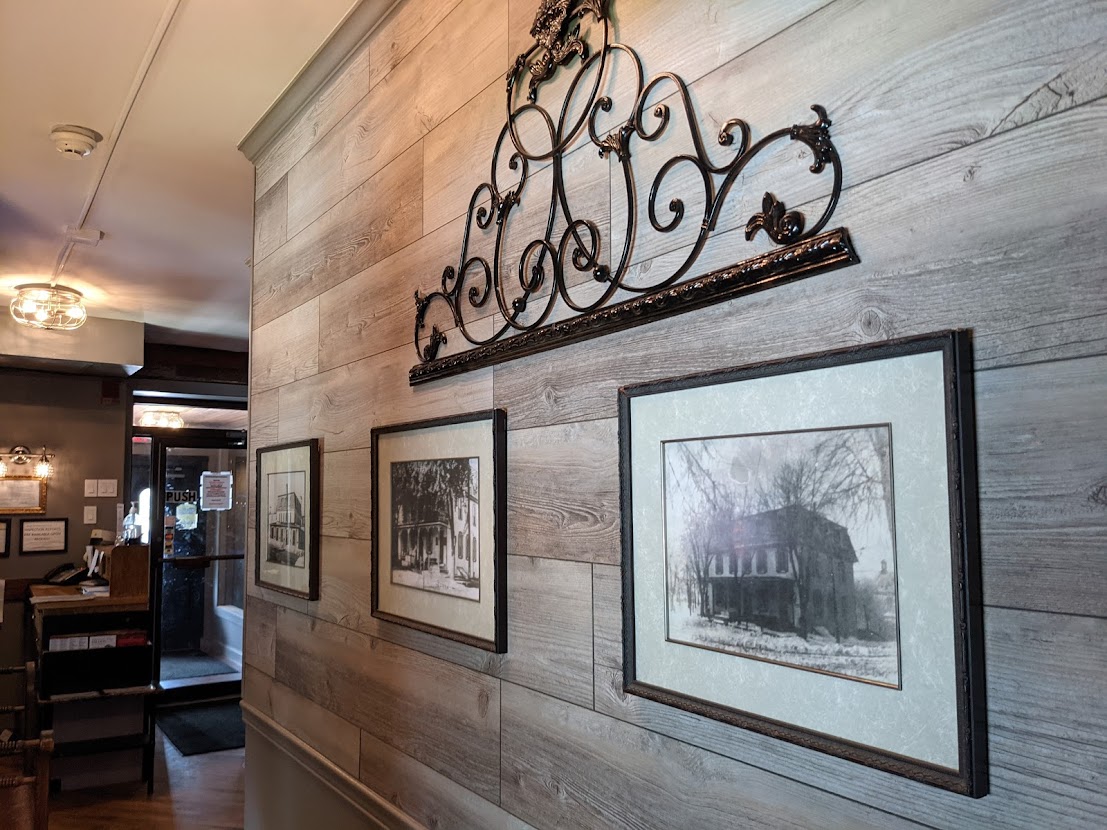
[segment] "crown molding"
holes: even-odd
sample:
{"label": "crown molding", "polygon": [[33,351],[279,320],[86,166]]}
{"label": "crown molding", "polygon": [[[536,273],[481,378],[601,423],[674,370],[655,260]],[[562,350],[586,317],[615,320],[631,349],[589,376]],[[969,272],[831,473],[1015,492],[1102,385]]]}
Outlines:
{"label": "crown molding", "polygon": [[262,152],[305,107],[328,81],[340,71],[346,63],[390,12],[405,0],[362,0],[353,7],[280,94],[276,100],[239,143],[237,148],[254,164]]}

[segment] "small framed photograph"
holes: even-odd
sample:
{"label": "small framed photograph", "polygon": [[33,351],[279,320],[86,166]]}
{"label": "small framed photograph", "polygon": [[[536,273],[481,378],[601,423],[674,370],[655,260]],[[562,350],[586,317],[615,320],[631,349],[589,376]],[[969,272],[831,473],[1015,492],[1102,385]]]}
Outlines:
{"label": "small framed photograph", "polygon": [[39,519],[22,519],[20,530],[20,553],[24,555],[33,554],[56,554],[68,552],[68,518],[54,519]]}
{"label": "small framed photograph", "polygon": [[506,651],[506,413],[500,409],[371,430],[373,487],[371,604],[373,616],[501,654]]}
{"label": "small framed photograph", "polygon": [[260,586],[313,601],[318,599],[320,564],[319,560],[320,510],[320,445],[317,439],[257,449],[256,478],[256,530],[255,583]]}
{"label": "small framed photograph", "polygon": [[19,515],[45,514],[46,508],[47,482],[43,479],[27,476],[0,476],[0,514]]}
{"label": "small framed photograph", "polygon": [[10,553],[11,520],[0,518],[0,558],[7,558]]}
{"label": "small framed photograph", "polygon": [[971,796],[987,794],[981,608],[970,353],[967,332],[945,333],[620,389],[619,413],[623,532],[624,683],[626,692]]}

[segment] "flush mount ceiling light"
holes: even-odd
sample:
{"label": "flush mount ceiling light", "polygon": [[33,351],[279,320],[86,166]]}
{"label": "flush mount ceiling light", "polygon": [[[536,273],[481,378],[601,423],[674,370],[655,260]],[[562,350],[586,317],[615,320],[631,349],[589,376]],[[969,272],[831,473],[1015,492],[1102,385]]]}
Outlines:
{"label": "flush mount ceiling light", "polygon": [[184,421],[180,414],[176,411],[166,410],[151,409],[143,412],[139,420],[139,426],[149,428],[153,427],[158,428],[180,429],[184,427]]}
{"label": "flush mount ceiling light", "polygon": [[35,328],[57,330],[70,330],[78,328],[83,325],[87,318],[82,294],[74,289],[52,283],[37,283],[18,286],[16,297],[11,301],[10,310],[13,318],[19,323]]}
{"label": "flush mount ceiling light", "polygon": [[86,127],[65,124],[67,125],[55,125],[50,132],[50,137],[59,152],[66,156],[79,158],[88,156],[96,147],[103,137],[99,132]]}

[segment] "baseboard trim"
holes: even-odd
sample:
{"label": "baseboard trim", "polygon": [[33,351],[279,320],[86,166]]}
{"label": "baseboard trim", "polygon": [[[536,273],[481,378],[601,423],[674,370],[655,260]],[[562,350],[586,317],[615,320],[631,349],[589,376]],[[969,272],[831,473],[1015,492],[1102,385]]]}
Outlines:
{"label": "baseboard trim", "polygon": [[285,754],[367,819],[374,830],[426,830],[419,824],[388,801],[340,768],[324,756],[244,700],[241,705],[245,727]]}

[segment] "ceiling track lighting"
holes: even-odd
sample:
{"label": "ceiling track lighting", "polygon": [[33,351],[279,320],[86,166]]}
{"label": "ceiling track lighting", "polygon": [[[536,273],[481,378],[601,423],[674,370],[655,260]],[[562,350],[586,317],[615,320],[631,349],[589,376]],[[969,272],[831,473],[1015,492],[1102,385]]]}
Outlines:
{"label": "ceiling track lighting", "polygon": [[77,329],[85,323],[87,316],[82,294],[74,289],[52,283],[37,283],[17,286],[17,294],[10,304],[11,315],[19,323],[30,327],[51,330],[70,330]]}
{"label": "ceiling track lighting", "polygon": [[0,477],[5,477],[11,472],[17,477],[29,477],[20,469],[30,464],[34,464],[33,478],[46,479],[53,475],[53,461],[55,454],[47,452],[47,448],[43,445],[41,454],[35,455],[27,446],[21,445],[12,446],[8,453],[0,453]]}

